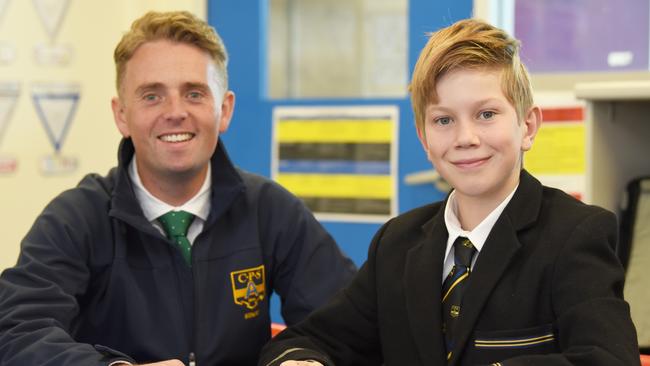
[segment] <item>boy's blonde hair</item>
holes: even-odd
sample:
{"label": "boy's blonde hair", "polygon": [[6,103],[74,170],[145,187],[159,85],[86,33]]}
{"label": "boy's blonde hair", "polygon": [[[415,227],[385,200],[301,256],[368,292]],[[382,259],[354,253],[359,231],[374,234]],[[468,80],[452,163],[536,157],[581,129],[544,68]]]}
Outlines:
{"label": "boy's blonde hair", "polygon": [[436,93],[436,83],[446,73],[459,69],[493,69],[502,71],[502,89],[504,94],[516,110],[520,122],[524,118],[526,113],[533,105],[533,96],[528,73],[519,56],[519,42],[502,30],[480,20],[465,19],[431,34],[426,46],[422,50],[415,66],[410,87],[411,97],[417,128],[423,131],[425,119],[425,110],[428,104],[438,102],[438,97]]}
{"label": "boy's blonde hair", "polygon": [[193,45],[208,53],[216,65],[219,86],[227,91],[227,52],[221,39],[214,28],[192,14],[186,11],[158,12],[150,11],[132,23],[130,30],[124,34],[114,51],[114,58],[116,69],[116,86],[119,93],[126,68],[126,64],[141,45],[148,42],[160,40],[166,40]]}

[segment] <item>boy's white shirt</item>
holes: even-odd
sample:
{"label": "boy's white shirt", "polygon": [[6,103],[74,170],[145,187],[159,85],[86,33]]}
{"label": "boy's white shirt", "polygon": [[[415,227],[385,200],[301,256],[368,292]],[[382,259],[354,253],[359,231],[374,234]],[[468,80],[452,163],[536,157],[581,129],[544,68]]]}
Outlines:
{"label": "boy's white shirt", "polygon": [[469,231],[462,229],[458,216],[458,208],[454,190],[452,191],[448,199],[445,207],[444,218],[446,227],[449,234],[444,258],[442,276],[442,283],[453,267],[454,263],[454,256],[453,243],[459,236],[466,237],[470,240],[477,251],[470,265],[472,269],[491,230],[505,208],[512,198],[518,186],[518,184],[507,197],[487,216],[473,230]]}
{"label": "boy's white shirt", "polygon": [[129,176],[134,185],[135,196],[141,207],[145,218],[165,236],[166,234],[157,218],[170,211],[185,211],[195,215],[194,219],[188,230],[187,237],[191,245],[202,230],[210,211],[211,164],[208,164],[208,170],[203,184],[198,193],[193,197],[182,205],[177,207],[168,204],[160,200],[154,196],[144,187],[138,173],[136,155],[134,155],[129,165]]}

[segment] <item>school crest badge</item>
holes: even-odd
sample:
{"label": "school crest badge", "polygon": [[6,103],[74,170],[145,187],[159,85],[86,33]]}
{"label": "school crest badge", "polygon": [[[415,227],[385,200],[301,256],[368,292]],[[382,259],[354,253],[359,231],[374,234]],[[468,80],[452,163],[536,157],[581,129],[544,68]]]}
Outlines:
{"label": "school crest badge", "polygon": [[265,275],[264,264],[257,267],[231,272],[231,280],[233,292],[233,297],[235,304],[245,307],[249,311],[244,314],[245,319],[250,319],[259,315],[259,311],[258,307],[260,302],[265,298]]}

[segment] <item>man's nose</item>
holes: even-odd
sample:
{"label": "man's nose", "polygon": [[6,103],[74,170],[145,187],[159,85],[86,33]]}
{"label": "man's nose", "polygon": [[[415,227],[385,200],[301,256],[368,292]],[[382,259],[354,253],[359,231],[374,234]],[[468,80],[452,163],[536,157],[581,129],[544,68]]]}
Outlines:
{"label": "man's nose", "polygon": [[164,118],[168,120],[181,121],[188,117],[188,113],[183,98],[179,95],[173,94],[168,97],[166,103],[166,108]]}

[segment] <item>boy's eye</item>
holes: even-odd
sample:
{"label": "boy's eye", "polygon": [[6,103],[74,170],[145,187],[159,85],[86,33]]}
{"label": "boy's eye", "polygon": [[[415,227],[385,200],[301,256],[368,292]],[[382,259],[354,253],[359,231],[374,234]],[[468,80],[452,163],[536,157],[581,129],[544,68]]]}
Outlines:
{"label": "boy's eye", "polygon": [[480,119],[486,119],[484,120],[490,119],[495,116],[495,112],[491,111],[484,111],[480,113],[479,116]]}
{"label": "boy's eye", "polygon": [[449,125],[447,124],[451,123],[451,119],[448,117],[441,117],[434,119],[434,121],[436,124],[443,125]]}

